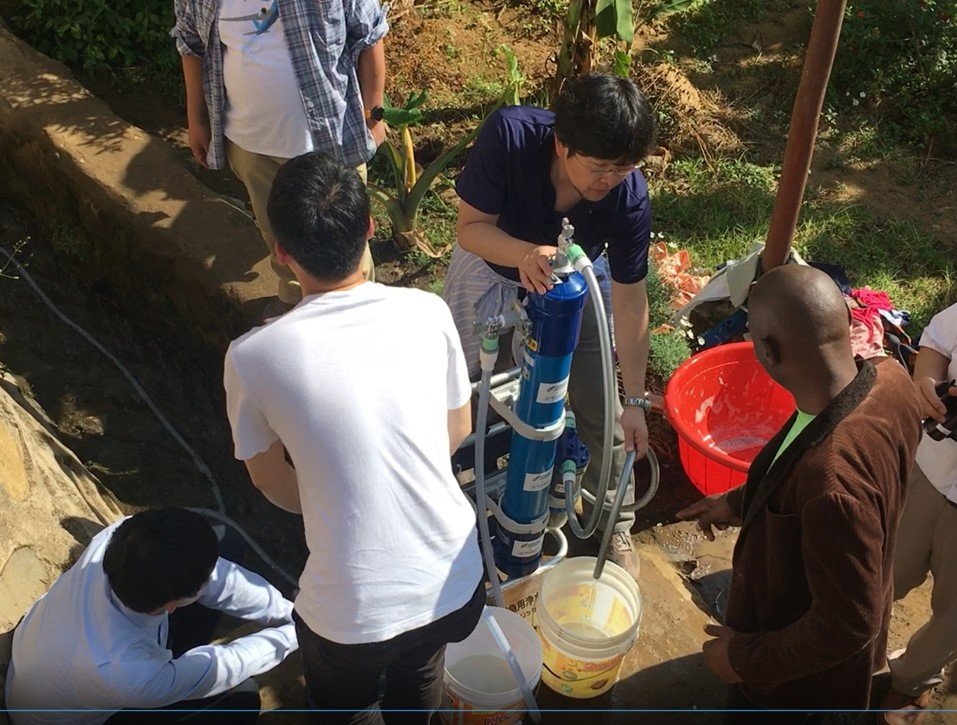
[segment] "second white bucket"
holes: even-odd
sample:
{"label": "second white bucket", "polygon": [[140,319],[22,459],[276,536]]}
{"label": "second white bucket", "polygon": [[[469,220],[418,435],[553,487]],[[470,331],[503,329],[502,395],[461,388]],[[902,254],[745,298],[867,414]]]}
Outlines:
{"label": "second white bucket", "polygon": [[[449,644],[446,649],[445,662],[445,698],[441,717],[445,725],[513,725],[521,721],[527,708],[523,695],[505,658],[484,622],[480,620],[475,630],[462,642]],[[502,608],[490,607],[496,620],[509,642],[526,680],[526,684],[533,692],[539,684],[542,672],[542,647],[537,632],[521,616]]]}

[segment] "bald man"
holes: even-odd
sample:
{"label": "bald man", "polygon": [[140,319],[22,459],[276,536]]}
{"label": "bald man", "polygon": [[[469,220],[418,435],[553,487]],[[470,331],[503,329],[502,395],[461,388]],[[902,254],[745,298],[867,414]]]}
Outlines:
{"label": "bald man", "polygon": [[920,436],[920,408],[906,371],[895,360],[857,361],[851,351],[848,308],[840,291],[827,275],[810,267],[791,265],[770,270],[754,285],[748,303],[750,329],[756,357],[771,377],[793,394],[798,409],[753,461],[746,484],[724,494],[709,497],[677,514],[681,519],[695,519],[709,540],[714,538],[713,528],[741,526],[733,557],[733,575],[724,626],[709,625],[706,630],[713,638],[702,647],[709,668],[730,685],[728,707],[751,712],[728,713],[726,723],[769,722],[760,709],[800,710],[774,717],[773,723],[809,723],[821,718],[810,711],[867,709],[869,705],[872,674],[884,666],[886,638],[892,600],[892,562],[904,488]]}

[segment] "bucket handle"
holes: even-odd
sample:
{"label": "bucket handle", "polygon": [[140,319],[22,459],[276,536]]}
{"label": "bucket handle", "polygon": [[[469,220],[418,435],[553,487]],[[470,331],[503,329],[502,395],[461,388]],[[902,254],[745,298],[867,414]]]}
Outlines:
{"label": "bucket handle", "polygon": [[488,628],[495,642],[504,656],[520,689],[525,700],[529,716],[536,725],[541,722],[541,714],[533,693],[528,686],[523,672],[506,636],[495,618],[491,608],[487,607],[483,611],[483,620]]}

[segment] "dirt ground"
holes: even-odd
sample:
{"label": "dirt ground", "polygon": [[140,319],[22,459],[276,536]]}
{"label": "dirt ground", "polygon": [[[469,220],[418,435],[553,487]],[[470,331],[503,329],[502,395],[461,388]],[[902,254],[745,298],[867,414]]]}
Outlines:
{"label": "dirt ground", "polygon": [[[25,237],[31,239],[18,255],[57,305],[122,359],[191,445],[200,452],[221,486],[227,509],[288,572],[299,572],[306,557],[301,521],[266,504],[232,457],[220,381],[221,361],[164,319],[150,319],[134,299],[121,299],[106,283],[76,272],[84,265],[75,256],[74,230],[42,224],[0,198],[0,245],[9,250]],[[0,276],[0,363],[24,380],[59,427],[63,439],[130,511],[166,504],[213,507],[209,484],[114,367],[48,311],[22,281]],[[683,123],[669,143],[675,151],[693,147],[707,154],[747,149],[780,159],[785,128],[747,125],[743,111],[757,105],[790,107],[807,20],[806,4],[796,3],[780,17],[741,27],[715,50],[717,73],[706,75],[661,64],[638,71],[645,86],[679,110]],[[519,56],[528,94],[540,90],[553,69],[554,36],[528,19],[528,11],[504,2],[437,3],[432,13],[413,11],[411,4],[395,3],[389,40],[389,93],[400,98],[410,90],[428,88],[436,106],[472,87],[479,99],[482,84],[504,77],[496,47],[506,41]],[[957,165],[932,158],[849,163],[835,169],[829,162],[838,151],[824,142],[816,158],[811,184],[841,200],[868,205],[876,213],[909,219],[949,244],[957,243],[957,217],[952,189],[957,188]],[[635,531],[638,543],[663,555],[707,615],[720,617],[727,591],[732,532],[709,544],[690,526],[674,522],[674,512],[699,497],[677,462],[673,431],[660,419],[653,422],[653,441],[662,463],[662,489],[649,508],[641,512]],[[171,144],[199,178],[221,194],[243,199],[243,188],[227,173],[207,172],[189,160],[182,109],[146,91],[118,93],[107,84],[93,81],[92,88],[123,117]],[[443,271],[440,263],[424,271],[414,258],[400,255],[382,238],[373,245],[380,280],[428,288]],[[464,101],[416,132],[423,160],[479,110]],[[890,645],[899,646],[930,614],[927,585],[895,606]],[[543,693],[543,707],[576,709],[570,716],[549,715],[547,722],[581,720],[581,707],[640,706],[651,696],[627,684],[636,671],[627,674],[617,699],[584,705]],[[268,681],[271,705],[293,708],[301,705],[297,664],[294,658]],[[952,676],[938,695],[937,706],[957,709],[957,684]],[[648,602],[671,596],[673,583],[653,581],[643,593]],[[667,50],[670,39],[648,29],[641,42]],[[289,588],[253,556],[246,562],[288,592]],[[693,722],[659,715],[628,715],[644,722]],[[792,74],[763,75],[762,67],[782,63]],[[263,717],[269,723],[300,721],[291,713]],[[668,692],[671,708],[686,704],[681,692]],[[954,716],[939,714],[928,721],[940,725]]]}
{"label": "dirt ground", "polygon": [[[306,559],[301,519],[268,506],[249,482],[243,467],[232,458],[221,381],[222,361],[200,346],[189,333],[174,328],[168,320],[150,319],[136,299],[120,299],[104,281],[75,274],[82,261],[70,255],[78,232],[65,227],[44,225],[0,197],[0,244],[9,252],[22,240],[29,240],[15,256],[58,308],[120,359],[194,451],[198,452],[215,476],[229,513],[243,526],[253,530],[271,556],[278,557],[289,570],[297,573]],[[0,365],[18,375],[56,424],[62,440],[115,495],[128,512],[170,504],[217,508],[210,484],[135,391],[127,379],[85,339],[58,320],[11,267],[0,276]],[[281,587],[276,575],[267,574]]]}

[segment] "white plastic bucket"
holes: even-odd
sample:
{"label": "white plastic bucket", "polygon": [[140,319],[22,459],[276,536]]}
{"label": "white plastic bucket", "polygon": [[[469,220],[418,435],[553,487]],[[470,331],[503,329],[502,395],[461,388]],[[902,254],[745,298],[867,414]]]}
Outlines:
{"label": "white plastic bucket", "polygon": [[544,575],[538,600],[537,613],[539,633],[542,642],[544,670],[541,677],[548,687],[568,697],[585,699],[598,696],[610,689],[617,680],[623,659],[636,640],[642,612],[641,596],[637,584],[628,572],[611,562],[606,562],[600,579],[596,581],[593,576],[596,561],[595,557],[576,557],[564,560]]}
{"label": "white plastic bucket", "polygon": [[[441,717],[445,725],[513,725],[520,722],[527,708],[526,702],[507,662],[487,627],[481,619],[475,630],[462,642],[449,644],[446,649],[444,678],[445,696]],[[520,616],[505,609],[491,607],[494,617],[506,636],[518,661],[528,687],[533,691],[538,686],[542,672],[542,646],[535,629]]]}

